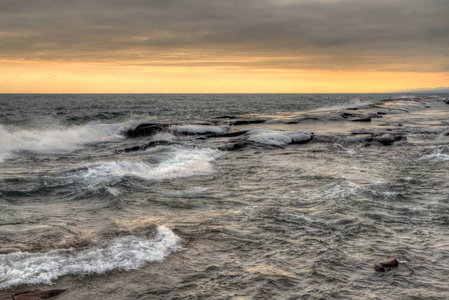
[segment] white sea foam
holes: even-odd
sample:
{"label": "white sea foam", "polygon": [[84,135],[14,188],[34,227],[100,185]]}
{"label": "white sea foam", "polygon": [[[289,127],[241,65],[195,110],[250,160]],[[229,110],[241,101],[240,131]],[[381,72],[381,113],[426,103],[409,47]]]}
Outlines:
{"label": "white sea foam", "polygon": [[439,147],[435,148],[431,153],[423,156],[418,160],[422,161],[426,161],[435,163],[436,162],[442,162],[449,161],[449,155],[442,152],[447,152],[447,147],[445,146],[441,147],[440,145]]}
{"label": "white sea foam", "polygon": [[357,152],[355,150],[351,149],[349,150],[346,151],[346,152],[349,156],[353,156],[357,155]]}
{"label": "white sea foam", "polygon": [[221,155],[220,151],[207,148],[196,149],[172,148],[176,150],[163,158],[160,163],[151,163],[140,160],[129,160],[102,162],[84,165],[77,168],[79,171],[73,172],[69,172],[69,176],[86,180],[91,184],[97,184],[107,182],[121,177],[130,176],[138,177],[149,180],[163,180],[194,176],[211,174],[213,170],[212,162]]}
{"label": "white sea foam", "polygon": [[65,275],[79,275],[102,274],[109,271],[118,269],[127,271],[141,268],[144,264],[152,262],[161,262],[171,253],[183,249],[180,245],[182,239],[165,226],[159,226],[155,237],[151,238],[145,237],[127,236],[103,243],[95,247],[82,250],[68,249],[53,250],[46,253],[39,253],[17,252],[4,255],[0,255],[0,289],[25,284],[51,284],[53,280]]}
{"label": "white sea foam", "polygon": [[106,187],[106,189],[111,195],[116,196],[116,197],[120,195],[121,193],[118,189],[110,187]]}
{"label": "white sea foam", "polygon": [[433,154],[426,155],[420,158],[419,160],[423,161],[436,162],[440,162],[449,161],[449,155],[440,153],[431,153]]}
{"label": "white sea foam", "polygon": [[176,140],[176,136],[173,135],[173,134],[165,132],[166,133],[158,133],[152,137],[153,142],[154,141],[163,140],[172,141]]}
{"label": "white sea foam", "polygon": [[199,134],[204,134],[208,133],[217,134],[222,134],[227,132],[231,129],[230,128],[229,126],[219,126],[199,125],[172,125],[170,128],[171,131],[176,132],[184,133]]}
{"label": "white sea foam", "polygon": [[315,221],[310,218],[302,214],[298,214],[289,212],[281,209],[280,212],[287,216],[297,219],[300,219],[309,223],[313,223]]}
{"label": "white sea foam", "polygon": [[282,131],[265,129],[261,128],[257,128],[249,131],[248,133],[249,137],[248,140],[253,142],[271,145],[278,146],[284,146],[288,144],[294,143],[305,142],[310,140],[313,136],[310,132],[304,131]]}
{"label": "white sea foam", "polygon": [[95,123],[91,123],[84,125],[68,127],[58,126],[54,128],[40,129],[26,129],[18,127],[0,125],[0,163],[6,159],[13,158],[15,153],[21,151],[29,151],[37,153],[47,153],[70,152],[81,148],[85,145],[101,142],[108,142],[123,139],[123,131],[133,127],[137,123],[142,122],[142,118],[135,118],[126,122],[113,124]]}
{"label": "white sea foam", "polygon": [[403,95],[399,96],[392,99],[413,99],[417,97],[413,95]]}
{"label": "white sea foam", "polygon": [[345,181],[331,188],[325,192],[325,197],[333,199],[338,198],[346,198],[352,195],[355,195],[359,189],[358,185],[350,181]]}
{"label": "white sea foam", "polygon": [[350,99],[350,103],[353,104],[358,105],[356,104],[360,104],[363,102],[357,97],[353,97],[355,98]]}

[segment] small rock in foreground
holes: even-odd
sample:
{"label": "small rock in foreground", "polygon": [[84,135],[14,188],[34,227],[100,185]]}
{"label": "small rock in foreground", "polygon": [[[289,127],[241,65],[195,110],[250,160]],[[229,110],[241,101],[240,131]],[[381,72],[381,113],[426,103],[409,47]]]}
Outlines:
{"label": "small rock in foreground", "polygon": [[376,272],[377,271],[382,272],[387,271],[394,267],[397,267],[398,265],[398,261],[396,258],[392,257],[387,257],[389,258],[380,261],[376,263],[374,268]]}

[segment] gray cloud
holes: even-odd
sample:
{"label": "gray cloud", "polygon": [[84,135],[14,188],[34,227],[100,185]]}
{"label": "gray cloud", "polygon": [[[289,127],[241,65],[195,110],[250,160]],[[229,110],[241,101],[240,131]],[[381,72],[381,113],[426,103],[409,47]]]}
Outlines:
{"label": "gray cloud", "polygon": [[284,68],[293,69],[316,68],[401,70],[434,71],[449,63],[449,17],[449,0],[416,1],[412,0],[374,0],[370,1],[350,0],[306,0],[300,1],[278,0],[241,0],[237,1],[199,0],[175,1],[171,0],[133,1],[104,0],[90,1],[25,0],[5,1],[0,0],[0,59],[12,59],[82,61],[119,61],[131,64],[202,66],[250,68]]}

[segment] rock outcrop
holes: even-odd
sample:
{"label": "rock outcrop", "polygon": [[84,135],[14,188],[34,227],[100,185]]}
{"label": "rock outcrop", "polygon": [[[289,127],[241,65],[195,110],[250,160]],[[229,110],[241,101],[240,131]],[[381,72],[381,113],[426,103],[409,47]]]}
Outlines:
{"label": "rock outcrop", "polygon": [[398,261],[396,258],[392,257],[388,257],[388,258],[382,260],[376,263],[374,267],[375,271],[383,272],[388,271],[393,268],[398,266]]}

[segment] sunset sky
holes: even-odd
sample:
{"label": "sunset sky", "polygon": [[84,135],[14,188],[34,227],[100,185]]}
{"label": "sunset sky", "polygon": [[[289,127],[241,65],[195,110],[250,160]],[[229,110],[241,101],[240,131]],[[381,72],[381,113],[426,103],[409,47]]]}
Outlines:
{"label": "sunset sky", "polygon": [[163,0],[76,0],[38,0],[0,0],[0,93],[234,93],[384,92],[449,86],[449,0],[248,0],[185,0],[181,1]]}

